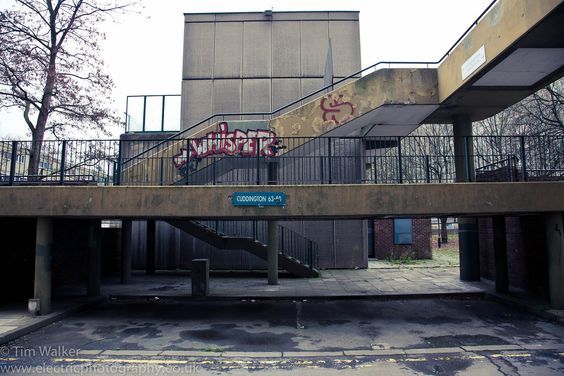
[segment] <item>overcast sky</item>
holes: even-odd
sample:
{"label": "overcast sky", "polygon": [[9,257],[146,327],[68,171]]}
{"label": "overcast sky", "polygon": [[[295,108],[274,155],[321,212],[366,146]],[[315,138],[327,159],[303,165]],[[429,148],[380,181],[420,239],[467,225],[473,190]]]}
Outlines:
{"label": "overcast sky", "polygon": [[[103,50],[107,70],[115,81],[116,87],[112,95],[117,111],[124,113],[126,96],[137,94],[180,94],[183,27],[183,13],[198,12],[229,12],[274,10],[279,11],[335,10],[360,10],[360,27],[362,68],[383,60],[406,61],[433,61],[439,59],[491,2],[491,0],[327,0],[320,1],[290,0],[222,0],[141,0],[143,7],[138,12],[121,17],[117,22],[109,22],[103,25],[107,37]],[[20,114],[0,114],[0,135],[24,139],[26,128]],[[14,0],[0,0],[1,9]]]}

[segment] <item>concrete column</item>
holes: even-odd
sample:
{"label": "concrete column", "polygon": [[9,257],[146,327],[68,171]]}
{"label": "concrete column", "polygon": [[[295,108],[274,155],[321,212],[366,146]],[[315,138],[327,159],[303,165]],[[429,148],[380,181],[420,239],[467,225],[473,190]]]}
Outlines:
{"label": "concrete column", "polygon": [[101,290],[101,224],[99,220],[91,220],[89,226],[88,253],[88,270],[87,293],[88,296],[100,296]]}
{"label": "concrete column", "polygon": [[277,247],[278,233],[278,221],[269,220],[267,229],[268,233],[267,258],[268,266],[268,285],[278,285],[278,251]]}
{"label": "concrete column", "polygon": [[549,287],[550,303],[553,308],[560,309],[564,309],[564,223],[564,213],[557,213],[553,214],[548,214],[544,216],[547,245],[548,263]]}
{"label": "concrete column", "polygon": [[121,283],[126,284],[130,282],[131,276],[131,265],[132,229],[132,220],[122,220],[121,237]]}
{"label": "concrete column", "polygon": [[[478,224],[476,218],[458,218],[459,232],[460,272],[460,279],[464,281],[475,281],[480,279],[478,239]],[[454,143],[456,177],[456,181],[460,182],[475,181],[475,175],[473,159],[471,156],[473,148],[472,129],[472,124],[471,119],[467,116],[458,116],[453,119]]]}
{"label": "concrete column", "polygon": [[52,266],[53,220],[49,218],[38,218],[36,228],[35,266],[34,287],[34,299],[39,301],[39,309],[38,313],[41,315],[49,314],[51,310]]}
{"label": "concrete column", "polygon": [[146,220],[147,229],[146,227],[146,274],[151,275],[155,273],[156,263],[156,222],[154,219]]}
{"label": "concrete column", "polygon": [[508,272],[507,253],[506,232],[505,217],[500,215],[492,217],[493,225],[494,261],[495,259],[495,281],[496,291],[499,293],[506,293],[509,291]]}
{"label": "concrete column", "polygon": [[467,116],[458,116],[453,119],[454,148],[455,158],[455,165],[456,181],[459,182],[475,181],[475,172],[473,159],[471,155],[473,150],[472,124],[471,119]]}

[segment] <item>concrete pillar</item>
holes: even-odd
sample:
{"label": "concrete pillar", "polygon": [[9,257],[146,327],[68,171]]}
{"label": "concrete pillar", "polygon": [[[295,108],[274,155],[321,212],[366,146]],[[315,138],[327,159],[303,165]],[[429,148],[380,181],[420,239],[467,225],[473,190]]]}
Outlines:
{"label": "concrete pillar", "polygon": [[131,266],[132,229],[132,220],[122,220],[121,237],[121,283],[126,284],[130,282],[131,276]]}
{"label": "concrete pillar", "polygon": [[564,309],[564,217],[564,213],[557,213],[553,214],[548,214],[544,216],[545,229],[546,233],[548,261],[549,291],[550,299],[550,303],[553,308],[560,309]]}
{"label": "concrete pillar", "polygon": [[492,217],[493,227],[493,241],[494,249],[495,271],[495,282],[496,292],[501,293],[506,293],[509,291],[508,272],[507,250],[505,217],[500,215]]}
{"label": "concrete pillar", "polygon": [[472,156],[473,147],[472,124],[470,117],[466,116],[458,116],[453,119],[454,148],[455,158],[455,165],[456,181],[459,182],[475,181],[475,173],[474,164]]}
{"label": "concrete pillar", "polygon": [[151,275],[155,273],[156,265],[156,222],[154,219],[146,220],[147,229],[146,227],[146,274]]}
{"label": "concrete pillar", "polygon": [[100,296],[101,290],[101,224],[99,220],[91,220],[89,226],[88,253],[88,270],[87,293],[88,296]]}
{"label": "concrete pillar", "polygon": [[268,223],[267,233],[268,233],[267,257],[268,267],[268,285],[278,285],[278,250],[277,246],[278,240],[278,221],[269,220]]}
{"label": "concrete pillar", "polygon": [[[475,281],[480,279],[478,239],[478,224],[476,218],[458,218],[459,234],[460,272],[460,279],[464,281]],[[473,159],[471,155],[473,150],[472,127],[471,119],[467,116],[458,116],[453,119],[454,143],[456,178],[457,182],[475,181],[475,175]]]}
{"label": "concrete pillar", "polygon": [[52,267],[52,254],[53,232],[53,221],[49,218],[38,218],[36,228],[35,266],[34,285],[34,299],[39,302],[39,309],[37,313],[41,315],[49,314],[51,310]]}

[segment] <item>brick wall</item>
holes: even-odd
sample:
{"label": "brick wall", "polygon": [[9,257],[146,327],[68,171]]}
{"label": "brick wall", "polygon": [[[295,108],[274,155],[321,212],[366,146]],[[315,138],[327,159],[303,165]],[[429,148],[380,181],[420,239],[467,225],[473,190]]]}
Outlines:
{"label": "brick wall", "polygon": [[398,245],[394,244],[394,228],[393,219],[380,219],[374,221],[374,257],[378,259],[398,258],[409,257],[416,259],[428,259],[432,257],[431,240],[432,227],[430,219],[413,219],[413,243],[408,245]]}
{"label": "brick wall", "polygon": [[[506,247],[508,263],[508,276],[510,286],[521,288],[534,292],[543,297],[547,295],[548,285],[546,266],[547,260],[543,220],[542,216],[523,216],[521,217],[506,217]],[[495,281],[495,266],[493,242],[493,227],[491,218],[479,218],[479,252],[481,277]]]}

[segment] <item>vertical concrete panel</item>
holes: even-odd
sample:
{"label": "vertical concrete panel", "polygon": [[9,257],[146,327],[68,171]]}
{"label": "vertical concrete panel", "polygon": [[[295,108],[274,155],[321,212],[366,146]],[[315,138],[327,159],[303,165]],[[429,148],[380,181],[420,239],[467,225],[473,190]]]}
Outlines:
{"label": "vertical concrete panel", "polygon": [[287,21],[283,22],[272,22],[272,73],[273,77],[299,77],[301,72],[300,69],[300,22],[296,21]]}
{"label": "vertical concrete panel", "polygon": [[241,113],[241,95],[242,97],[241,88],[242,84],[241,80],[215,80],[213,87],[213,113],[217,114],[220,113]]}
{"label": "vertical concrete panel", "polygon": [[213,76],[214,46],[214,23],[185,23],[184,34],[183,69],[183,78],[208,78]]}
{"label": "vertical concrete panel", "polygon": [[212,104],[212,89],[213,85],[211,80],[204,80],[190,81],[184,80],[182,83],[182,99],[181,122],[181,129],[185,129],[188,128],[211,115],[213,107]]}
{"label": "vertical concrete panel", "polygon": [[243,99],[242,112],[269,112],[271,109],[271,79],[247,79],[243,81]]}
{"label": "vertical concrete panel", "polygon": [[214,73],[214,78],[230,78],[241,77],[242,71],[243,36],[243,23],[229,22],[227,23],[217,23],[215,29],[215,50]]}
{"label": "vertical concrete panel", "polygon": [[271,77],[271,22],[244,22],[244,29],[243,56],[243,77]]}
{"label": "vertical concrete panel", "polygon": [[328,44],[328,21],[308,21],[301,23],[301,70],[302,76],[323,76],[327,54]]}
{"label": "vertical concrete panel", "polygon": [[334,242],[333,221],[329,220],[323,221],[308,221],[304,222],[304,236],[307,238],[312,240],[318,244],[319,254],[319,266],[321,269],[336,268],[336,250],[334,247]]}
{"label": "vertical concrete panel", "polygon": [[359,31],[359,23],[351,21],[329,21],[329,36],[331,37],[333,52],[333,56],[334,76],[339,77],[344,77],[360,70],[361,66],[360,38]]}
{"label": "vertical concrete panel", "polygon": [[[272,109],[274,110],[284,106],[289,103],[300,98],[301,96],[301,87],[299,79],[295,78],[296,79],[272,79]],[[294,106],[284,111],[288,111],[291,109],[299,106]]]}
{"label": "vertical concrete panel", "polygon": [[303,97],[312,93],[323,87],[324,82],[322,78],[317,79],[317,78],[313,79],[301,79],[301,87],[302,92],[301,96]]}
{"label": "vertical concrete panel", "polygon": [[360,220],[339,220],[335,222],[335,232],[336,268],[355,268],[353,267],[365,268],[368,266],[368,262],[366,246],[367,244],[366,233],[364,230],[364,221]]}

